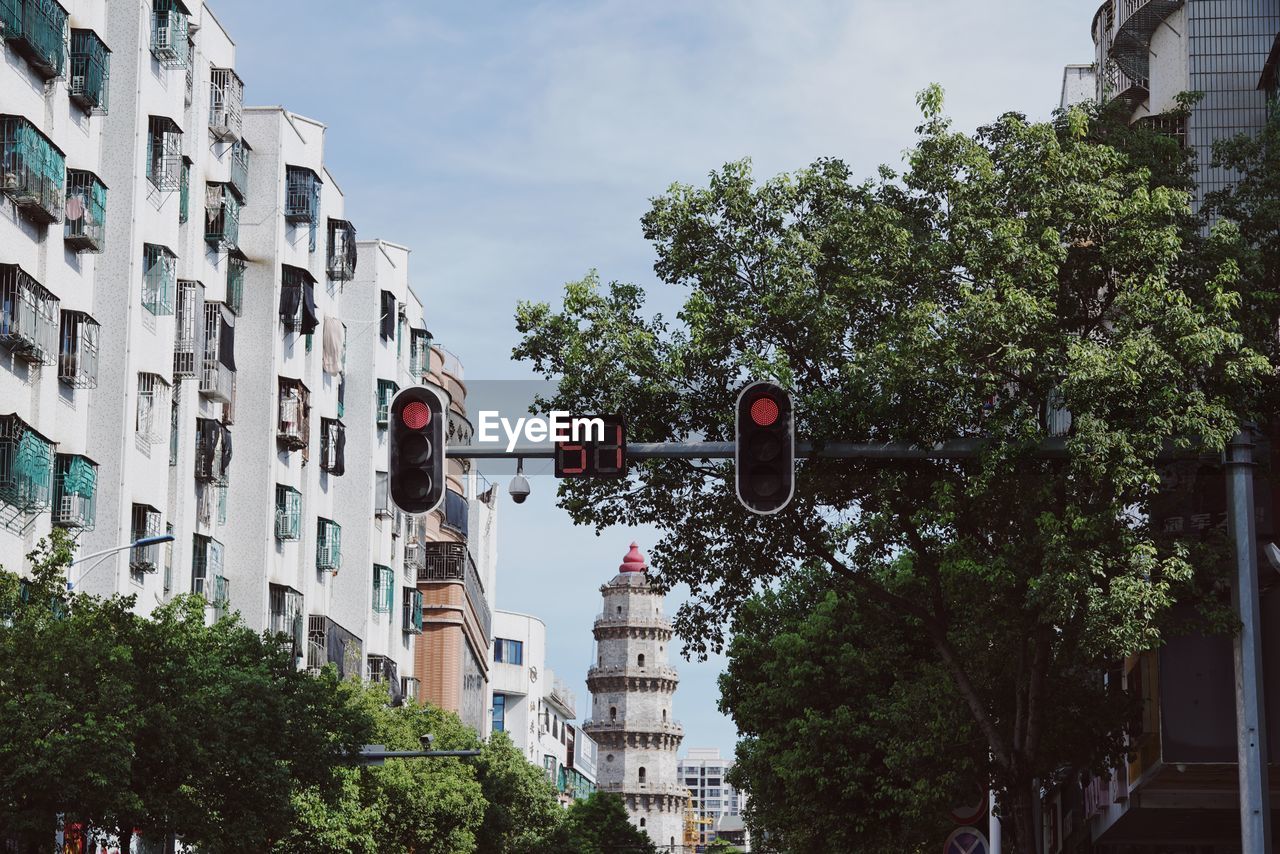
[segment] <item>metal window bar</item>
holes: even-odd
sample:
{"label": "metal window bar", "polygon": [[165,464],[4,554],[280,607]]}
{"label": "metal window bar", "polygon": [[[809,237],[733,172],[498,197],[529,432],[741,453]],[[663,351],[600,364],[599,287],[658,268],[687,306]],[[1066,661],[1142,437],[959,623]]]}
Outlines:
{"label": "metal window bar", "polygon": [[170,192],[180,187],[183,159],[181,148],[181,128],[169,117],[151,115],[148,121],[148,159],[146,165],[146,176],[156,190]]}
{"label": "metal window bar", "polygon": [[307,286],[314,284],[308,271],[303,268],[287,265],[282,265],[281,281],[282,285],[282,307],[286,304],[297,306],[291,313],[287,314],[282,310],[281,315],[281,322],[285,329],[293,330],[301,327]]}
{"label": "metal window bar", "polygon": [[190,181],[191,161],[184,155],[181,168],[179,187],[179,224],[184,224],[189,220],[190,198]]}
{"label": "metal window bar", "polygon": [[65,191],[65,155],[35,125],[24,117],[15,115],[0,115],[0,189],[29,219],[42,224],[57,222],[61,218]]}
{"label": "metal window bar", "polygon": [[389,476],[388,472],[376,471],[375,476],[375,503],[374,512],[375,518],[383,518],[390,517],[393,513],[389,490]]}
{"label": "metal window bar", "polygon": [[[233,328],[230,315],[223,310],[223,304],[218,302],[206,302],[204,306],[204,342],[200,392],[204,396],[224,403],[230,400],[233,393],[235,370],[227,364],[222,352],[228,342],[223,341],[224,334],[230,335]],[[233,339],[229,346],[234,347]]]}
{"label": "metal window bar", "polygon": [[135,427],[137,438],[148,445],[167,438],[170,386],[163,376],[152,373],[143,372],[138,374],[138,385]]}
{"label": "metal window bar", "polygon": [[399,390],[397,384],[391,380],[379,379],[377,383],[377,409],[376,422],[378,426],[385,427],[388,423],[391,401]]}
{"label": "metal window bar", "polygon": [[175,334],[173,375],[175,379],[196,377],[204,357],[205,319],[204,287],[199,281],[178,279],[175,315]]}
{"label": "metal window bar", "polygon": [[491,640],[491,611],[484,595],[484,589],[473,560],[465,544],[446,542],[424,542],[424,568],[418,571],[419,582],[462,581],[479,620],[487,645]]}
{"label": "metal window bar", "polygon": [[430,332],[424,329],[413,329],[411,333],[410,350],[410,372],[413,376],[415,381],[421,383],[423,375],[429,371],[429,356],[431,344],[431,337]]}
{"label": "metal window bar", "polygon": [[206,184],[205,217],[205,241],[219,249],[238,249],[240,203],[227,184],[210,182]]}
{"label": "metal window bar", "polygon": [[367,659],[366,681],[373,682],[387,682],[396,668],[393,660],[387,656],[370,654]]}
{"label": "metal window bar", "polygon": [[22,514],[37,512],[49,507],[52,497],[53,461],[53,443],[47,439],[15,415],[0,416],[0,501]]}
{"label": "metal window bar", "polygon": [[321,470],[329,473],[342,474],[343,472],[337,470],[339,443],[339,438],[345,431],[345,427],[340,420],[324,418],[321,422],[321,457],[320,462]]}
{"label": "metal window bar", "polygon": [[229,489],[226,485],[219,485],[217,488],[217,519],[219,525],[226,525],[227,521],[227,509]]}
{"label": "metal window bar", "polygon": [[94,31],[87,29],[71,29],[69,58],[70,76],[68,91],[70,100],[89,114],[107,114],[110,70],[110,51]]}
{"label": "metal window bar", "polygon": [[91,389],[96,388],[98,371],[100,326],[91,316],[83,311],[61,311],[61,321],[59,363],[59,379],[65,384],[75,388]]}
{"label": "metal window bar", "polygon": [[276,491],[276,510],[275,529],[276,539],[283,541],[296,541],[300,539],[302,510],[301,503],[302,496],[298,490],[288,486],[277,484]]}
{"label": "metal window bar", "polygon": [[[198,482],[220,485],[227,483],[229,473],[225,464],[226,458],[224,443],[225,439],[222,426],[216,419],[198,418],[196,434],[195,477]],[[210,505],[205,514],[206,522],[211,521],[213,516],[213,501],[216,497],[210,492]]]}
{"label": "metal window bar", "polygon": [[231,149],[230,176],[230,186],[237,194],[242,203],[247,200],[248,175],[251,146],[242,139],[237,139]]}
{"label": "metal window bar", "polygon": [[0,264],[0,342],[9,348],[17,359],[36,364],[53,364],[58,350],[59,300],[17,264]]}
{"label": "metal window bar", "polygon": [[174,290],[176,286],[177,256],[166,247],[153,244],[144,244],[144,275],[142,295],[142,303],[144,308],[153,315],[169,315],[173,313]]}
{"label": "metal window bar", "polygon": [[401,681],[402,691],[402,695],[406,701],[416,701],[420,694],[420,680],[415,677],[402,677]]}
{"label": "metal window bar", "polygon": [[423,597],[421,591],[414,588],[403,588],[403,610],[402,629],[404,633],[419,634],[423,631]]}
{"label": "metal window bar", "polygon": [[285,635],[290,638],[294,655],[300,655],[304,648],[305,639],[304,635],[305,625],[303,614],[304,601],[302,593],[290,587],[272,584],[269,588],[269,617],[268,630],[273,633]]}
{"label": "metal window bar", "polygon": [[320,181],[315,172],[305,167],[286,166],[286,191],[285,216],[287,221],[298,223],[313,223],[317,219],[319,208]]}
{"label": "metal window bar", "polygon": [[356,229],[349,221],[330,218],[328,222],[328,241],[327,268],[329,278],[335,281],[350,281],[354,276],[357,260]]}
{"label": "metal window bar", "polygon": [[233,69],[213,67],[211,71],[210,94],[210,110],[209,127],[218,139],[234,139],[241,135],[243,122],[242,113],[244,84]]}
{"label": "metal window bar", "polygon": [[375,564],[373,568],[374,577],[372,606],[375,613],[388,613],[392,610],[395,588],[395,578],[393,570],[389,566]]}
{"label": "metal window bar", "polygon": [[52,0],[8,0],[0,17],[3,27],[3,38],[13,46],[16,52],[23,56],[42,79],[49,80],[62,76],[66,62],[66,40],[68,13],[60,4]]}
{"label": "metal window bar", "polygon": [[185,72],[184,105],[188,106],[193,102],[195,67],[195,44],[193,39],[188,34],[187,45],[187,52],[190,60],[186,65]]}
{"label": "metal window bar", "polygon": [[279,381],[279,415],[277,431],[277,438],[286,447],[293,449],[300,449],[309,445],[309,391],[301,380],[281,377]]}
{"label": "metal window bar", "polygon": [[170,413],[169,454],[169,466],[174,466],[178,465],[179,451],[179,407],[178,398],[182,386],[177,385],[171,402]]}
{"label": "metal window bar", "polygon": [[94,173],[82,170],[66,170],[66,199],[64,209],[64,245],[80,253],[101,253],[105,245],[105,224],[107,187]]}
{"label": "metal window bar", "polygon": [[231,252],[227,260],[226,295],[225,305],[232,313],[238,316],[242,313],[243,297],[243,287],[247,262],[245,258],[236,252]]}
{"label": "metal window bar", "polygon": [[92,530],[94,526],[97,465],[91,460],[81,455],[57,454],[55,462],[54,485],[54,499],[51,514],[53,524],[63,527],[84,530]]}
{"label": "metal window bar", "polygon": [[416,580],[418,571],[425,566],[425,559],[423,545],[427,540],[426,531],[426,516],[410,517],[404,550],[404,574],[407,580]]}
{"label": "metal window bar", "polygon": [[[215,620],[221,620],[228,614],[230,603],[230,580],[223,575],[217,574],[214,578],[214,592],[213,607]],[[221,564],[222,545],[216,541],[212,541],[211,546],[218,556],[217,560],[220,568]]]}
{"label": "metal window bar", "polygon": [[341,567],[341,528],[339,524],[329,519],[319,518],[317,526],[317,537],[316,568],[320,571],[328,571],[336,573]]}
{"label": "metal window bar", "polygon": [[[135,541],[143,538],[158,536],[161,530],[161,512],[148,505],[134,503],[132,507],[131,522],[131,538]],[[138,572],[148,573],[157,571],[159,567],[159,543],[149,546],[137,547],[130,550],[130,569]]]}
{"label": "metal window bar", "polygon": [[173,69],[188,67],[190,60],[188,29],[189,29],[189,12],[183,3],[178,0],[153,0],[153,8],[151,52],[162,67]]}

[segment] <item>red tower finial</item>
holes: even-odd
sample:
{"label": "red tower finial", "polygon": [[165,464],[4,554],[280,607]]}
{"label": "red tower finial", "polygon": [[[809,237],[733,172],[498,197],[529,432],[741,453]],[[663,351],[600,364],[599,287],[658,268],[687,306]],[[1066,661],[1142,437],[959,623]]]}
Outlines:
{"label": "red tower finial", "polygon": [[647,567],[647,561],[643,553],[640,551],[636,542],[631,542],[630,549],[618,570],[621,572],[645,572]]}

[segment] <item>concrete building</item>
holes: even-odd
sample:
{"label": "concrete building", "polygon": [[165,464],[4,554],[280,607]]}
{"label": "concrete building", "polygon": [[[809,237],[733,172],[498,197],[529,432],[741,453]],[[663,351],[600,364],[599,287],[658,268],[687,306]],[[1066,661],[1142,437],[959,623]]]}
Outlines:
{"label": "concrete building", "polygon": [[492,664],[491,732],[506,732],[531,763],[542,767],[559,792],[563,803],[589,796],[596,786],[596,744],[588,735],[570,724],[577,717],[576,696],[572,689],[545,664],[546,627],[542,620],[532,616],[501,610],[495,612]]}
{"label": "concrete building", "polygon": [[598,789],[618,794],[624,799],[633,822],[647,833],[661,851],[684,851],[684,814],[689,794],[678,778],[676,754],[684,732],[672,715],[672,697],[679,681],[676,669],[668,664],[668,653],[674,628],[663,614],[663,595],[651,587],[646,574],[647,562],[634,542],[614,578],[601,587],[604,610],[595,622],[596,664],[588,670],[587,683],[592,696],[591,719],[580,728],[598,742],[602,756],[597,771]]}
{"label": "concrete building", "polygon": [[724,817],[741,817],[746,797],[729,784],[725,776],[733,765],[732,760],[723,758],[718,748],[694,748],[690,747],[686,757],[678,761],[677,770],[679,781],[690,792],[690,806],[700,819],[709,820],[699,824],[699,847],[716,839],[716,828]]}

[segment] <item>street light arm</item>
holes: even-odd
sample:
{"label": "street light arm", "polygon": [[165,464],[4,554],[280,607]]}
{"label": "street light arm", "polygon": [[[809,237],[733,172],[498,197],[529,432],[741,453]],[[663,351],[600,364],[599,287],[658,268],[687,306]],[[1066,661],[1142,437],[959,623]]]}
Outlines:
{"label": "street light arm", "polygon": [[[142,548],[163,543],[175,541],[175,537],[170,534],[161,535],[141,538],[133,542],[109,548],[80,557],[68,564],[68,570],[72,566],[97,558],[102,558],[123,550],[135,548]],[[82,581],[101,561],[81,572],[78,582],[73,583],[68,577],[67,589],[72,590],[76,584]]]}

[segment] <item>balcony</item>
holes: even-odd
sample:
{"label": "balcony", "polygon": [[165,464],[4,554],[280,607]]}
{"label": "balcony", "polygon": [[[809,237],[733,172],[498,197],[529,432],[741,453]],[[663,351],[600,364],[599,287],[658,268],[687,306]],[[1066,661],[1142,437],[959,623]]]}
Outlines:
{"label": "balcony", "polygon": [[277,439],[284,447],[294,450],[306,448],[309,442],[309,417],[310,413],[309,390],[301,380],[282,377],[278,380],[279,413],[277,429]]}
{"label": "balcony", "polygon": [[53,0],[1,0],[0,5],[0,27],[4,40],[26,59],[35,72],[43,79],[49,80],[62,76],[65,64],[65,41],[69,12]]}
{"label": "balcony", "polygon": [[61,382],[73,388],[89,389],[96,388],[99,362],[99,344],[100,326],[89,314],[79,311],[61,311],[61,320],[59,360],[59,378]]}
{"label": "balcony", "polygon": [[216,249],[234,250],[238,248],[240,203],[228,184],[216,183],[206,183],[205,214],[205,241]]}
{"label": "balcony", "polygon": [[282,324],[286,330],[293,330],[304,334],[312,334],[318,325],[318,318],[315,307],[314,290],[315,279],[307,269],[289,265],[282,265],[282,286],[279,310]]}
{"label": "balcony", "polygon": [[83,170],[66,170],[66,200],[64,210],[64,246],[79,253],[101,253],[104,247],[107,187],[94,173]]}
{"label": "balcony", "polygon": [[232,316],[222,303],[206,302],[204,308],[204,336],[203,359],[199,391],[201,395],[222,403],[228,403],[233,399],[236,368],[234,357],[235,343]]}
{"label": "balcony", "polygon": [[345,427],[340,420],[324,418],[321,422],[321,447],[320,466],[322,471],[335,476],[342,476],[345,472]]}
{"label": "balcony", "polygon": [[1161,22],[1184,4],[1185,0],[1118,0],[1115,4],[1115,27],[1109,54],[1129,80],[1140,81],[1145,87],[1149,74],[1149,62],[1151,38]]}
{"label": "balcony", "polygon": [[376,393],[376,426],[385,428],[388,424],[390,405],[399,389],[394,381],[383,379],[378,379]]}
{"label": "balcony", "polygon": [[222,140],[238,139],[242,133],[243,119],[243,83],[233,69],[211,67],[209,128],[215,137]]}
{"label": "balcony", "polygon": [[390,613],[393,607],[395,588],[395,574],[391,567],[374,563],[373,573],[372,609],[374,613]]}
{"label": "balcony", "polygon": [[315,172],[305,167],[286,166],[286,186],[285,217],[287,222],[317,224],[319,216],[319,207],[321,180]]}
{"label": "balcony", "polygon": [[349,221],[330,218],[328,222],[328,236],[327,269],[329,278],[334,281],[349,281],[354,277],[357,257],[356,230]]}
{"label": "balcony", "polygon": [[216,485],[227,485],[229,478],[229,467],[232,455],[232,447],[230,430],[215,418],[197,418],[195,458],[195,478],[198,482]]}
{"label": "balcony", "polygon": [[169,405],[171,388],[167,379],[162,375],[146,372],[142,372],[137,375],[137,395],[135,429],[137,442],[148,446],[166,439],[170,431],[171,411]]}
{"label": "balcony", "polygon": [[301,536],[301,522],[302,510],[301,493],[293,487],[277,484],[276,489],[275,533],[277,541],[298,541]]}
{"label": "balcony", "polygon": [[444,542],[428,542],[422,544],[424,558],[423,568],[418,571],[418,582],[462,582],[480,623],[486,646],[491,642],[491,612],[484,594],[484,589],[473,560],[465,544]]}
{"label": "balcony", "polygon": [[57,353],[60,315],[58,299],[16,264],[0,264],[0,342],[9,348],[17,359],[33,364],[53,365]]}
{"label": "balcony", "polygon": [[281,585],[271,584],[269,588],[269,606],[268,631],[274,634],[285,635],[291,640],[291,644],[295,657],[303,652],[305,622],[303,616],[304,602],[302,593],[293,588]]}
{"label": "balcony", "polygon": [[153,315],[169,315],[173,313],[177,258],[171,250],[163,246],[152,244],[144,244],[144,252],[142,306]]}
{"label": "balcony", "polygon": [[339,524],[329,519],[319,518],[317,528],[317,538],[316,567],[318,571],[326,571],[336,574],[341,567],[341,529]]}
{"label": "balcony", "polygon": [[318,669],[328,664],[334,664],[343,678],[364,676],[362,642],[359,637],[327,617],[319,615],[310,615],[308,619],[308,668]]}
{"label": "balcony", "polygon": [[446,489],[445,494],[443,526],[459,534],[465,539],[468,535],[468,503],[466,498],[459,493]]}
{"label": "balcony", "polygon": [[242,203],[247,200],[248,174],[251,146],[242,139],[238,139],[231,148],[230,179],[231,188],[238,196]]}
{"label": "balcony", "polygon": [[406,702],[411,701],[417,701],[421,693],[421,686],[420,681],[415,677],[402,677],[402,694]]}
{"label": "balcony", "polygon": [[415,382],[419,384],[423,381],[423,375],[429,371],[429,359],[431,343],[431,333],[425,329],[411,328],[410,333],[410,356],[409,371]]}
{"label": "balcony", "polygon": [[404,588],[403,593],[403,606],[402,632],[409,634],[420,634],[423,629],[423,597],[422,592],[412,588]]}
{"label": "balcony", "polygon": [[26,118],[14,115],[0,115],[0,189],[25,216],[37,223],[48,224],[60,220],[65,196],[64,184],[66,171],[64,154]]}
{"label": "balcony", "polygon": [[[131,540],[135,541],[145,538],[159,536],[161,532],[161,512],[147,504],[132,504],[130,535]],[[138,573],[152,573],[157,571],[160,565],[160,548],[159,543],[147,546],[133,548],[129,550],[131,571]],[[193,571],[196,558],[204,558],[203,554],[193,555]]]}
{"label": "balcony", "polygon": [[183,157],[181,149],[181,128],[169,117],[151,115],[148,120],[148,157],[146,165],[146,176],[155,189],[162,192],[171,192],[179,188],[183,177]]}
{"label": "balcony", "polygon": [[57,454],[54,472],[54,497],[51,515],[53,524],[61,527],[86,531],[93,529],[95,520],[95,500],[97,465],[90,459],[81,455]]}
{"label": "balcony", "polygon": [[187,68],[190,62],[190,47],[188,35],[190,12],[180,0],[154,0],[151,39],[151,53],[162,67],[172,69]]}
{"label": "balcony", "polygon": [[227,261],[226,288],[225,304],[232,313],[238,316],[242,314],[243,289],[247,260],[240,251],[236,250],[229,253]]}
{"label": "balcony", "polygon": [[15,415],[0,416],[0,501],[22,514],[38,512],[50,506],[52,495],[53,461],[53,443]]}
{"label": "balcony", "polygon": [[70,76],[68,91],[70,100],[88,114],[106,114],[108,107],[110,60],[110,51],[94,31],[86,29],[72,29],[69,54]]}
{"label": "balcony", "polygon": [[190,378],[202,375],[205,341],[204,335],[206,319],[205,314],[204,288],[200,281],[179,279],[177,283],[177,293],[175,315],[175,333],[173,375],[175,379]]}

